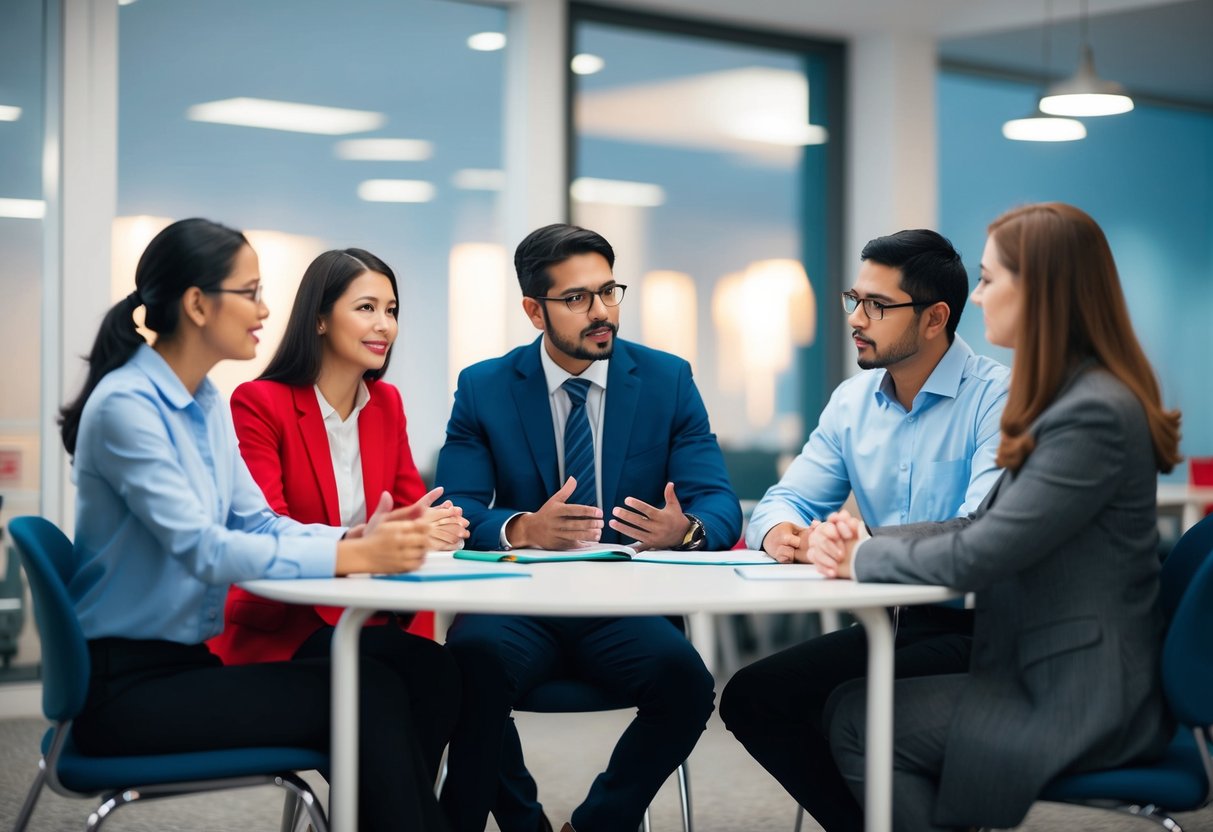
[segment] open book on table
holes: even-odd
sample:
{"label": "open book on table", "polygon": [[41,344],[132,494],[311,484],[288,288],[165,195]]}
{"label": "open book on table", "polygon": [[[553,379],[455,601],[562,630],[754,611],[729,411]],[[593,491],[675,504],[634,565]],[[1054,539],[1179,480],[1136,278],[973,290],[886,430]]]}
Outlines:
{"label": "open book on table", "polygon": [[488,552],[465,550],[456,551],[453,556],[458,559],[497,562],[531,563],[581,561],[623,561],[630,560],[635,562],[691,565],[734,566],[776,564],[765,552],[751,550],[701,551],[638,550],[632,547],[620,544],[597,544],[588,548],[562,551],[534,549],[518,549]]}

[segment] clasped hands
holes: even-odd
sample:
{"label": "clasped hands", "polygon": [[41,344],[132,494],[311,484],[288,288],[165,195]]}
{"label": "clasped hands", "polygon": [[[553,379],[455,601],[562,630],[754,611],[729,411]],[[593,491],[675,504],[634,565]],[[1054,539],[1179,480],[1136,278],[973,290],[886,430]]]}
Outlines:
{"label": "clasped hands", "polygon": [[[576,488],[576,479],[570,476],[559,490],[536,512],[517,515],[507,524],[506,537],[515,548],[537,547],[549,550],[568,550],[591,546],[599,542],[605,525],[602,510],[597,507],[567,503]],[[614,507],[610,528],[637,541],[637,548],[667,549],[681,544],[691,523],[682,510],[673,483],[667,483],[664,494],[665,505],[659,508],[633,497],[626,498],[623,506]]]}
{"label": "clasped hands", "polygon": [[763,540],[763,550],[777,561],[783,563],[796,562],[813,564],[825,576],[831,578],[850,578],[853,551],[858,543],[869,536],[864,525],[847,511],[843,510],[829,514],[825,521],[814,520],[808,527],[785,521],[772,527]]}
{"label": "clasped hands", "polygon": [[469,536],[467,519],[462,516],[462,509],[452,504],[450,500],[434,506],[443,489],[438,486],[413,504],[394,509],[391,495],[386,491],[381,494],[377,507],[366,523],[351,527],[342,540],[345,552],[353,560],[343,557],[343,546],[338,549],[338,574],[366,571],[379,572],[408,572],[419,568],[428,550],[452,550],[461,548]]}

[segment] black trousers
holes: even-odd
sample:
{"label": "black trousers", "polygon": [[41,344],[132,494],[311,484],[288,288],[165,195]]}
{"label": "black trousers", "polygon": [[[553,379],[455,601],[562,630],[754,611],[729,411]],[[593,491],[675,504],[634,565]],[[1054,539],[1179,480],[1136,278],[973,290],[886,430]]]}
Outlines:
{"label": "black trousers", "polygon": [[[857,832],[863,828],[863,811],[836,766],[829,743],[830,729],[824,718],[829,696],[844,683],[867,676],[867,638],[861,627],[854,626],[796,645],[740,670],[722,692],[720,711],[722,719],[751,755],[763,765],[827,832]],[[901,609],[895,639],[895,678],[904,678],[968,672],[973,618],[972,611],[940,606],[919,606]]]}
{"label": "black trousers", "polygon": [[[294,746],[327,751],[330,743],[330,664],[320,635],[299,650],[318,654],[286,662],[225,666],[202,645],[109,638],[89,641],[92,672],[86,706],[73,725],[73,736],[81,752],[102,755],[152,754],[258,746]],[[434,774],[441,749],[457,715],[460,678],[452,660],[440,645],[390,628],[367,628],[363,636],[363,657],[360,665],[359,786],[359,827],[365,830],[447,830],[433,793]]]}

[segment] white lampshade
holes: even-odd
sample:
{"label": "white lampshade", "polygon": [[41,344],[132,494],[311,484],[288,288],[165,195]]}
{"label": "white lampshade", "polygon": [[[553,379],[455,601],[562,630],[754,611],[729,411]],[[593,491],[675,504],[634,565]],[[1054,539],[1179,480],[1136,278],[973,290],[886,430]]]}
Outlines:
{"label": "white lampshade", "polygon": [[1080,140],[1086,137],[1087,133],[1085,126],[1075,119],[1046,115],[1038,111],[1023,118],[1010,120],[1004,123],[1002,130],[1004,137],[1010,140],[1040,142],[1059,142]]}
{"label": "white lampshade", "polygon": [[1133,110],[1134,103],[1120,84],[1100,78],[1095,71],[1092,51],[1089,46],[1084,45],[1078,69],[1075,75],[1068,79],[1051,85],[1040,100],[1039,107],[1042,112],[1051,115],[1087,117],[1121,114]]}

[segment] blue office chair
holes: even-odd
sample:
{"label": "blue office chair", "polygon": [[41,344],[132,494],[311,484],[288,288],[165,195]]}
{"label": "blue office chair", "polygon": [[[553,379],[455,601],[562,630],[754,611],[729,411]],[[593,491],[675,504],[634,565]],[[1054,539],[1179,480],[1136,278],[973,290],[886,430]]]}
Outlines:
{"label": "blue office chair", "polygon": [[1148,818],[1175,832],[1181,829],[1170,814],[1201,809],[1213,799],[1213,765],[1209,749],[1213,736],[1213,578],[1213,515],[1188,530],[1163,562],[1161,602],[1169,624],[1163,647],[1162,680],[1168,707],[1181,725],[1161,760],[1146,764],[1066,776],[1053,781],[1040,796],[1042,800],[1082,804],[1120,811]]}
{"label": "blue office chair", "polygon": [[85,829],[96,830],[114,810],[133,801],[206,791],[273,784],[287,789],[282,830],[289,832],[305,813],[315,832],[328,832],[327,817],[309,786],[292,772],[328,768],[328,755],[313,750],[281,747],[260,747],[173,754],[101,757],[83,755],[73,744],[70,725],[85,703],[90,673],[89,653],[66,588],[73,566],[71,543],[54,524],[40,517],[18,517],[9,524],[10,535],[22,558],[31,592],[42,648],[43,713],[53,724],[44,737],[39,770],[15,824],[14,832],[24,831],[45,783],[59,794],[70,797],[102,796],[102,802],[89,817]]}

